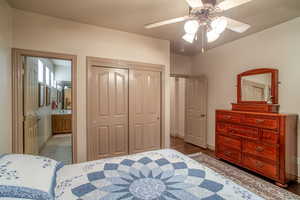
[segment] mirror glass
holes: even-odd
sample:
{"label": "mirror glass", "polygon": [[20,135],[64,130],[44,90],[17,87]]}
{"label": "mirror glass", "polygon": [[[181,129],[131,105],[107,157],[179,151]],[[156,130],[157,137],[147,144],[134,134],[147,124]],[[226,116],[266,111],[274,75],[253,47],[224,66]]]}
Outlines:
{"label": "mirror glass", "polygon": [[241,97],[242,101],[264,101],[270,103],[272,103],[271,93],[272,75],[271,73],[266,73],[262,74],[258,74],[246,76],[241,77]]}
{"label": "mirror glass", "polygon": [[65,86],[65,87],[63,91],[64,95],[64,99],[63,106],[65,110],[71,110],[72,108],[72,101],[71,103],[72,97],[72,88],[70,87]]}
{"label": "mirror glass", "polygon": [[57,99],[58,109],[65,110],[71,110],[72,108],[72,83],[69,81],[59,81],[61,82],[57,82]]}

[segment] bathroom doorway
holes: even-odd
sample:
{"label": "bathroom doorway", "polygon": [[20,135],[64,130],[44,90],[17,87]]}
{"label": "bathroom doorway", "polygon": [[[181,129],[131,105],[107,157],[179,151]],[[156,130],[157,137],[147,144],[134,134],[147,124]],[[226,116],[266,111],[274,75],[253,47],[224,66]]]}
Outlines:
{"label": "bathroom doorway", "polygon": [[14,64],[14,70],[21,70],[22,74],[21,78],[13,81],[19,83],[22,88],[12,88],[18,93],[14,93],[14,103],[18,102],[22,109],[14,110],[14,117],[17,121],[21,118],[23,122],[21,125],[23,129],[17,129],[18,124],[14,124],[13,145],[15,153],[21,153],[45,156],[64,163],[69,164],[76,162],[76,100],[75,96],[76,92],[76,83],[74,74],[76,60],[74,56],[63,56],[63,55],[34,52],[23,50],[15,50],[20,55],[16,55],[22,65]]}

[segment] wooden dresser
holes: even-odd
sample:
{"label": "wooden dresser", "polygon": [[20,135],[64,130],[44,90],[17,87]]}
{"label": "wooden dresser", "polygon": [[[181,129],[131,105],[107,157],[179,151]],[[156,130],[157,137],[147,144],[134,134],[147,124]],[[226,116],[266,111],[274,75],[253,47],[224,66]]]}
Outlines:
{"label": "wooden dresser", "polygon": [[297,121],[297,115],[291,115],[264,113],[222,110],[216,110],[216,156],[223,159],[256,172],[274,180],[278,183],[283,186],[290,180],[295,180],[297,172],[297,137],[296,133]]}
{"label": "wooden dresser", "polygon": [[[216,156],[220,158],[255,172],[271,179],[275,181],[278,186],[286,187],[288,182],[297,178],[297,129],[298,116],[295,114],[279,114],[277,101],[274,105],[275,109],[270,109],[268,113],[264,107],[272,107],[272,104],[260,102],[251,103],[242,101],[241,96],[241,86],[239,81],[238,92],[238,104],[233,104],[232,110],[216,110],[216,133],[215,138]],[[252,70],[244,74],[253,74]],[[257,111],[256,108],[262,108],[262,110]],[[275,93],[276,102],[278,98]],[[251,111],[252,106],[255,110]],[[237,80],[241,80],[239,76]],[[258,104],[261,106],[254,106]]]}

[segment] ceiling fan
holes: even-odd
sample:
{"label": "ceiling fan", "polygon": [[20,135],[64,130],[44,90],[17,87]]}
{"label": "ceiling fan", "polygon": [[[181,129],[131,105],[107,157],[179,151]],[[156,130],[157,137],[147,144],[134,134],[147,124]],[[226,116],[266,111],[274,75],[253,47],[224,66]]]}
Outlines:
{"label": "ceiling fan", "polygon": [[180,22],[186,21],[184,26],[185,34],[182,38],[187,42],[192,43],[199,38],[197,33],[200,28],[200,26],[204,37],[206,35],[207,42],[212,42],[218,39],[220,35],[226,28],[238,33],[244,32],[250,28],[250,25],[243,23],[227,17],[221,15],[222,12],[241,5],[251,1],[252,0],[225,0],[220,3],[217,3],[217,0],[185,0],[189,5],[189,15],[181,17],[145,25],[145,28],[149,29]]}

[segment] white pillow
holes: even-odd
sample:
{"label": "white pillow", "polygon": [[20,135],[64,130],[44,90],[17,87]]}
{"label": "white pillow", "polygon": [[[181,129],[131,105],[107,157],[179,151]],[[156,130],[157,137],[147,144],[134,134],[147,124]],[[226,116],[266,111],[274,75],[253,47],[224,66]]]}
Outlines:
{"label": "white pillow", "polygon": [[45,157],[31,155],[17,154],[8,154],[6,155],[0,155],[0,198],[34,199],[43,200],[50,200],[54,199],[54,189],[56,182],[56,173],[63,165],[62,163]]}

